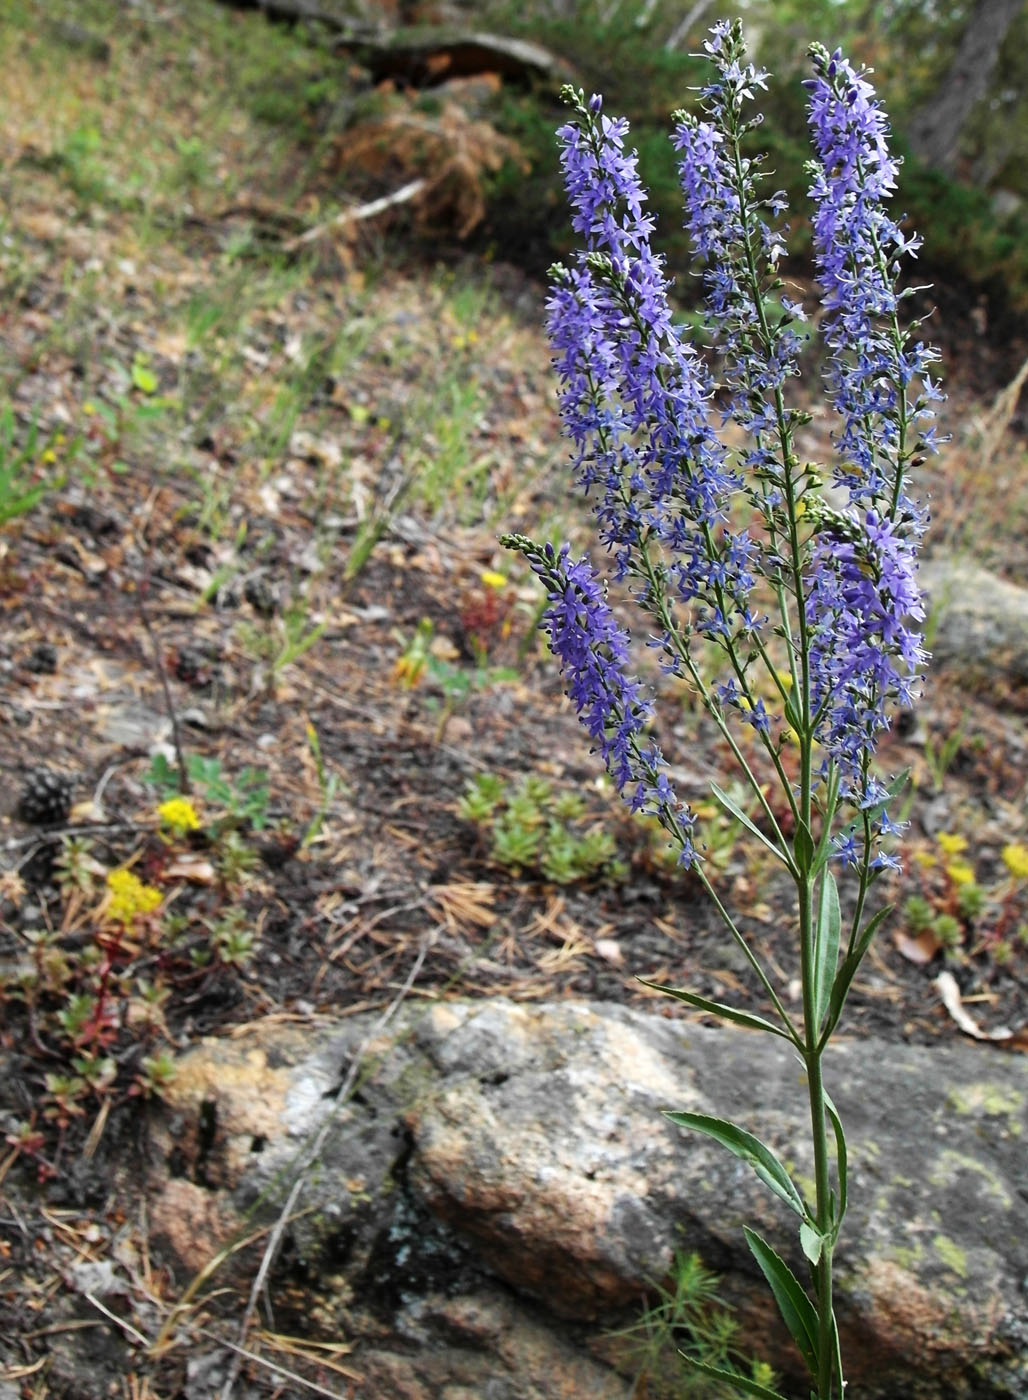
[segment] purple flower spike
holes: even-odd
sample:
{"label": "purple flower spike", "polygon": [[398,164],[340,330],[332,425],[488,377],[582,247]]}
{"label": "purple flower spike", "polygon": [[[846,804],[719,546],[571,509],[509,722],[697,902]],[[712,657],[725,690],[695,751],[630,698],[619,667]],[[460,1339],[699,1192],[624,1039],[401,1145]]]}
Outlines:
{"label": "purple flower spike", "polygon": [[[855,506],[883,506],[893,518],[905,516],[911,529],[923,532],[923,513],[903,495],[903,470],[914,453],[933,449],[932,435],[919,427],[933,417],[929,404],[940,397],[928,374],[939,357],[934,350],[901,334],[896,321],[900,295],[895,287],[902,257],[915,256],[922,240],[905,232],[883,207],[895,190],[899,163],[888,151],[888,123],[864,70],[854,70],[838,51],[832,55],[816,44],[810,48],[816,75],[810,82],[809,122],[817,160],[811,164],[815,260],[825,308],[822,330],[832,356],[828,378],[831,398],[844,423],[835,443],[840,457],[835,476]],[[911,404],[907,390],[915,379],[921,383],[920,396]]]}
{"label": "purple flower spike", "polygon": [[695,819],[675,795],[660,749],[646,737],[646,727],[654,708],[628,673],[630,636],[617,622],[605,598],[603,588],[586,558],[573,563],[567,543],[557,553],[551,544],[540,547],[520,536],[507,536],[502,542],[521,550],[546,587],[550,604],[543,616],[552,652],[559,657],[568,695],[589,735],[594,739],[612,779],[633,810],[653,815],[683,840],[681,863],[688,866],[696,856],[688,836]]}

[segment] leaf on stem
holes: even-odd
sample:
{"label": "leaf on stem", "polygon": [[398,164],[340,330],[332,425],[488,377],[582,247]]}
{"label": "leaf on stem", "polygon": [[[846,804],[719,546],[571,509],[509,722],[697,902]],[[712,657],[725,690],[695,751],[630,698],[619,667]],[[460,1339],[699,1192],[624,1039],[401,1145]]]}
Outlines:
{"label": "leaf on stem", "polygon": [[734,1387],[744,1394],[761,1397],[765,1400],[786,1400],[781,1394],[749,1378],[726,1371],[696,1360],[680,1350],[679,1356],[694,1371]]}
{"label": "leaf on stem", "polygon": [[813,864],[815,852],[814,842],[810,831],[806,824],[801,820],[796,822],[796,828],[793,841],[793,850],[796,864],[801,874],[805,875],[809,873]]}
{"label": "leaf on stem", "polygon": [[833,1126],[837,1149],[837,1170],[839,1185],[839,1208],[834,1223],[836,1236],[846,1212],[847,1206],[847,1152],[845,1136],[841,1120],[837,1110],[827,1091],[823,1090],[823,1095],[827,1112]]}
{"label": "leaf on stem", "polygon": [[800,1225],[800,1240],[804,1255],[814,1266],[819,1262],[825,1241],[825,1237],[813,1226],[806,1221]]}
{"label": "leaf on stem", "polygon": [[856,943],[844,959],[838,970],[831,991],[827,1021],[821,1040],[822,1046],[838,1022],[849,988],[875,933],[882,922],[892,911],[894,905],[887,905],[877,912],[865,926]]}
{"label": "leaf on stem", "polygon": [[806,1219],[806,1209],[802,1198],[785,1169],[773,1152],[754,1135],[728,1121],[707,1115],[676,1111],[665,1111],[664,1116],[678,1125],[698,1131],[715,1140],[751,1167],[759,1178],[803,1219]]}
{"label": "leaf on stem", "polygon": [[715,783],[711,783],[711,791],[718,803],[723,807],[780,860],[789,867],[791,863],[787,854],[766,835],[759,828],[737,803]]}
{"label": "leaf on stem", "polygon": [[816,1375],[819,1323],[816,1309],[788,1266],[764,1240],[748,1227],[743,1226],[748,1245],[771,1288],[783,1319],[802,1354],[811,1372]]}
{"label": "leaf on stem", "polygon": [[792,1037],[783,1029],[757,1014],[743,1011],[684,990],[638,978],[642,985],[682,1001],[701,1010],[752,1029],[768,1032],[791,1041]]}
{"label": "leaf on stem", "polygon": [[822,873],[814,948],[814,1033],[819,1032],[829,1006],[832,987],[836,975],[841,928],[841,915],[838,891],[834,876],[826,867]]}

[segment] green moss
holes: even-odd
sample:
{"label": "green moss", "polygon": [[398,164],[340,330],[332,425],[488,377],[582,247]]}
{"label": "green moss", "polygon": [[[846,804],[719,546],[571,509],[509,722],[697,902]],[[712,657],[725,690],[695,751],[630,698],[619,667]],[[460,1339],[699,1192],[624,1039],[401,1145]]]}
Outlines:
{"label": "green moss", "polygon": [[932,1244],[937,1253],[947,1267],[962,1278],[967,1278],[967,1259],[966,1252],[950,1238],[942,1234],[937,1234],[933,1239]]}
{"label": "green moss", "polygon": [[949,1149],[944,1149],[938,1156],[928,1178],[930,1184],[934,1187],[948,1187],[954,1186],[960,1173],[973,1173],[982,1179],[984,1189],[1004,1208],[1009,1209],[1013,1204],[1011,1193],[1000,1177],[978,1160]]}
{"label": "green moss", "polygon": [[987,1081],[980,1081],[951,1088],[947,1096],[947,1103],[955,1112],[964,1116],[1003,1116],[1009,1119],[1007,1126],[1014,1135],[1021,1135],[1023,1126],[1020,1116],[1024,1108],[1025,1096],[1016,1089]]}

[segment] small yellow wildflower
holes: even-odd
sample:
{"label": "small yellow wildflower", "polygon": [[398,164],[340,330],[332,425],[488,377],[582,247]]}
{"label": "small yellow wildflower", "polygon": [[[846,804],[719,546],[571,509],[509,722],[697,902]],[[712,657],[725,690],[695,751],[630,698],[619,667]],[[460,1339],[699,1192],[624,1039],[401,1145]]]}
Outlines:
{"label": "small yellow wildflower", "polygon": [[936,835],[937,844],[946,855],[956,855],[968,850],[968,843],[965,837],[959,834],[941,832]]}
{"label": "small yellow wildflower", "polygon": [[922,869],[929,869],[934,867],[937,863],[937,856],[930,850],[914,850],[913,859]]}
{"label": "small yellow wildflower", "polygon": [[91,401],[84,401],[82,405],[82,412],[87,417],[96,415],[97,411],[98,411],[96,405]]}
{"label": "small yellow wildflower", "polygon": [[508,581],[506,576],[496,571],[490,570],[485,570],[480,575],[481,582],[488,588],[496,590],[504,588]]}
{"label": "small yellow wildflower", "polygon": [[1016,879],[1028,879],[1028,847],[1022,844],[1007,844],[1002,850],[1002,859],[1010,874]]}
{"label": "small yellow wildflower", "polygon": [[153,912],[161,903],[163,896],[159,889],[144,884],[137,876],[127,869],[119,868],[109,872],[106,878],[109,895],[107,911],[112,919],[128,926],[137,916]]}
{"label": "small yellow wildflower", "polygon": [[57,458],[56,452],[52,449],[47,448],[42,454],[41,460],[45,464],[52,464],[56,462]]}
{"label": "small yellow wildflower", "polygon": [[177,797],[167,800],[159,805],[158,810],[162,825],[169,827],[175,836],[181,836],[190,831],[199,829],[202,824],[192,803],[185,798]]}
{"label": "small yellow wildflower", "polygon": [[953,860],[945,866],[946,874],[955,885],[968,885],[975,883],[975,873],[973,868],[967,861]]}

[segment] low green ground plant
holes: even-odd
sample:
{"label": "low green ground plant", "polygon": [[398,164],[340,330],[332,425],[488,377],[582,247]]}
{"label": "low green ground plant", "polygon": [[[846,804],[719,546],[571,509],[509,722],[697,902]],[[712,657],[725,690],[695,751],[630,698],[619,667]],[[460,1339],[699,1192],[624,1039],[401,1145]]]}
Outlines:
{"label": "low green ground plant", "polygon": [[627,868],[618,855],[617,845],[601,820],[589,811],[586,801],[577,790],[555,791],[548,781],[530,774],[514,784],[491,773],[482,773],[468,783],[458,805],[458,815],[476,826],[492,860],[517,875],[527,874],[562,886],[602,879],[613,880],[623,879]]}

